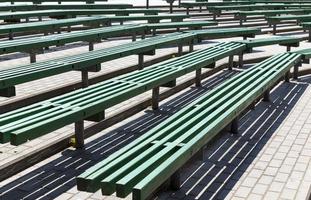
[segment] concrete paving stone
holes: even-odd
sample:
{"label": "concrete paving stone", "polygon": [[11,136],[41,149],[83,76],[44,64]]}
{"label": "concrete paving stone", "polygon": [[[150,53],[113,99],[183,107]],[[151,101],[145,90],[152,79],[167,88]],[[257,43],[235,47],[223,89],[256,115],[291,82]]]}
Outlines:
{"label": "concrete paving stone", "polygon": [[280,196],[281,198],[290,200],[294,199],[296,194],[296,190],[285,188],[282,192]]}
{"label": "concrete paving stone", "polygon": [[262,176],[261,177],[258,182],[258,183],[268,185],[272,183],[273,179],[273,177],[272,176],[264,175]]}
{"label": "concrete paving stone", "polygon": [[275,192],[272,192],[270,191],[266,193],[263,199],[276,200],[280,199],[279,198],[279,193]]}
{"label": "concrete paving stone", "polygon": [[256,194],[250,194],[247,199],[250,200],[259,200],[263,199],[263,196]]}
{"label": "concrete paving stone", "polygon": [[242,185],[242,186],[251,187],[251,188],[255,186],[257,181],[259,180],[256,178],[250,177],[246,177],[243,182]]}
{"label": "concrete paving stone", "polygon": [[264,171],[263,170],[255,169],[254,168],[249,172],[248,176],[250,177],[257,178],[261,177],[261,175],[262,175]]}
{"label": "concrete paving stone", "polygon": [[298,171],[305,172],[307,168],[308,165],[304,163],[299,163],[297,162],[294,167],[294,171]]}
{"label": "concrete paving stone", "polygon": [[282,160],[278,160],[274,159],[269,162],[269,167],[273,167],[278,168],[282,165]]}
{"label": "concrete paving stone", "polygon": [[248,196],[251,191],[251,188],[242,186],[240,187],[239,187],[235,193],[235,195],[236,197],[245,198]]}
{"label": "concrete paving stone", "polygon": [[293,169],[294,165],[287,165],[283,163],[283,164],[279,170],[279,172],[286,173],[291,173],[292,169]]}
{"label": "concrete paving stone", "polygon": [[265,171],[264,172],[265,175],[271,176],[275,176],[277,174],[278,170],[278,168],[276,167],[267,167]]}
{"label": "concrete paving stone", "polygon": [[281,182],[286,182],[289,176],[289,174],[283,173],[282,172],[278,172],[274,179],[274,181]]}
{"label": "concrete paving stone", "polygon": [[281,192],[285,184],[285,183],[273,181],[270,185],[269,187],[269,191],[277,192]]}
{"label": "concrete paving stone", "polygon": [[268,189],[269,185],[263,184],[259,184],[259,183],[255,185],[252,190],[251,193],[262,195],[264,195]]}

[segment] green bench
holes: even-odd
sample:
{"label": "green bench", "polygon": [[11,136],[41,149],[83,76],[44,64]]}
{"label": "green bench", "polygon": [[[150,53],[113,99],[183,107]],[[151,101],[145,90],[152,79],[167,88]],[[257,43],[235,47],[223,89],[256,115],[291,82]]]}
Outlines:
{"label": "green bench", "polygon": [[167,182],[173,190],[178,190],[181,186],[181,182],[180,177],[182,168],[191,158],[200,156],[203,159],[203,148],[209,142],[223,129],[231,124],[231,131],[234,135],[238,133],[238,120],[245,110],[249,109],[255,102],[263,96],[263,101],[269,101],[269,92],[282,77],[286,76],[288,81],[288,73],[290,69],[300,63],[301,55],[294,53],[284,53],[272,57],[231,78],[210,91],[199,98],[137,139],[111,155],[86,171],[77,177],[77,184],[78,190],[92,192],[101,189],[103,195],[112,195],[115,191],[117,197],[125,198],[132,192],[132,199],[139,200],[148,199],[161,185]]}
{"label": "green bench", "polygon": [[[67,28],[65,28],[69,33],[72,29],[72,26],[79,25],[84,25],[83,28],[95,28],[99,27],[103,24],[106,24],[105,17],[84,17],[80,18],[64,19],[57,20],[53,20],[41,22],[24,23],[20,24],[4,25],[0,26],[0,35],[4,34],[8,36],[11,41],[16,33],[22,33],[33,32],[40,33],[44,33],[44,35],[48,35],[51,31],[53,34],[56,30],[60,34],[62,26]],[[207,21],[186,21],[182,22],[168,22],[158,23],[142,24],[147,26],[149,31],[151,31],[155,34],[157,29],[167,29],[176,28],[178,32],[180,28],[188,27],[190,29],[201,29],[206,26],[212,26],[217,25],[217,22]]]}
{"label": "green bench", "polygon": [[88,71],[99,71],[101,63],[124,57],[137,54],[139,63],[139,69],[143,69],[144,59],[144,55],[155,55],[155,49],[162,48],[171,45],[178,45],[178,55],[181,55],[183,50],[182,48],[184,44],[188,44],[191,52],[193,48],[193,40],[195,39],[195,35],[191,33],[172,33],[170,34],[162,35],[130,43],[108,48],[62,58],[58,58],[57,60],[52,60],[14,67],[14,68],[4,70],[0,70],[0,96],[10,97],[16,95],[15,89],[15,85],[50,76],[74,70],[80,70],[82,74],[82,79],[84,88],[88,85]]}
{"label": "green bench", "polygon": [[[13,21],[11,20],[17,21],[21,19],[26,19],[26,22],[29,22],[29,18],[32,17],[38,17],[38,21],[42,21],[42,17],[46,16],[54,18],[73,18],[77,16],[90,15],[106,15],[111,14],[119,16],[127,16],[130,14],[134,14],[141,13],[147,15],[157,15],[157,14],[162,11],[158,9],[71,9],[67,10],[37,10],[33,11],[15,12],[8,12],[0,13],[0,19],[2,20],[9,21]],[[165,15],[163,16],[167,16],[169,15]]]}
{"label": "green bench", "polygon": [[216,6],[208,7],[208,11],[212,13],[213,13],[213,19],[216,20],[216,17],[220,15],[221,15],[222,11],[240,11],[247,10],[245,11],[260,10],[266,10],[270,9],[274,10],[279,9],[286,7],[286,5],[282,4],[262,4],[260,5],[256,4],[253,4],[249,5],[238,5],[220,6]]}
{"label": "green bench", "polygon": [[281,23],[283,21],[290,21],[288,20],[294,21],[298,24],[305,21],[310,21],[311,19],[311,14],[307,15],[294,15],[282,16],[268,17],[267,19],[268,23],[272,25],[273,27],[273,34],[276,34],[277,24]]}
{"label": "green bench", "polygon": [[77,18],[63,19],[37,22],[27,23],[23,23],[4,25],[0,26],[0,35],[7,34],[10,40],[14,39],[14,34],[19,33],[35,32],[40,33],[45,33],[46,36],[49,32],[53,32],[55,31],[60,32],[61,27],[67,27],[68,32],[72,31],[71,30],[71,26],[80,25],[89,26],[87,27],[94,28],[99,27],[103,24],[106,23],[105,19],[107,18],[105,17],[81,17]]}
{"label": "green bench", "polygon": [[278,45],[282,46],[286,46],[286,50],[289,51],[291,51],[291,47],[298,47],[300,42],[300,39],[295,37],[291,37],[283,36],[279,37],[278,36],[274,37],[271,37],[259,39],[253,39],[237,41],[235,41],[246,45],[246,48],[248,52],[251,52],[253,48],[261,46],[265,46],[278,44]]}
{"label": "green bench", "polygon": [[186,27],[193,30],[198,30],[204,28],[202,27],[211,26],[215,26],[219,23],[212,21],[184,21],[182,22],[167,22],[161,23],[147,24],[148,29],[153,32],[153,35],[155,35],[157,29],[169,29],[176,28],[178,32],[179,30],[180,32],[180,28],[184,28]]}
{"label": "green bench", "polygon": [[311,2],[310,0],[286,0],[287,1],[281,0],[273,0],[273,2],[270,1],[272,0],[253,0],[250,2],[257,3],[276,3],[291,4],[306,4],[306,3],[310,4]]}
{"label": "green bench", "polygon": [[84,2],[88,4],[94,4],[96,2],[107,2],[107,0],[81,0],[83,1],[79,0],[8,0],[10,1],[6,0],[0,0],[0,2],[11,2],[11,4],[13,4],[19,2],[32,2],[34,4],[39,4],[47,2],[59,2],[57,3],[61,4],[61,2]]}
{"label": "green bench", "polygon": [[186,2],[180,3],[180,6],[186,8],[186,12],[189,16],[190,10],[190,8],[198,7],[200,8],[200,12],[202,11],[202,7],[206,7],[208,9],[209,6],[216,6],[233,5],[238,5],[249,4],[249,2],[245,1],[236,1],[234,2]]}
{"label": "green bench", "polygon": [[58,46],[80,41],[85,41],[89,42],[89,46],[90,52],[94,47],[94,43],[100,41],[104,38],[120,36],[127,35],[133,35],[133,41],[136,40],[136,35],[140,33],[144,39],[145,32],[148,30],[146,26],[132,25],[125,25],[123,26],[117,26],[105,27],[99,28],[60,34],[50,35],[46,36],[29,38],[14,40],[0,41],[0,54],[5,54],[19,52],[25,52],[30,54],[30,63],[36,62],[36,53],[42,53],[44,48],[52,46]]}
{"label": "green bench", "polygon": [[104,110],[137,95],[141,94],[152,89],[153,91],[153,108],[157,109],[159,98],[159,86],[173,86],[176,78],[189,73],[195,71],[198,77],[197,81],[199,85],[201,67],[209,67],[209,64],[213,65],[217,60],[238,54],[245,49],[244,44],[234,43],[222,43],[206,50],[200,51],[170,60],[164,62],[141,70],[130,73],[81,89],[60,96],[0,115],[0,139],[1,143],[11,142],[11,144],[16,145],[22,144],[28,140],[33,139],[70,124],[75,123],[76,133],[77,148],[82,148],[84,143],[83,136],[83,120],[98,121],[104,119]]}
{"label": "green bench", "polygon": [[248,37],[255,37],[255,35],[261,33],[261,30],[258,28],[246,28],[242,27],[244,28],[219,28],[213,29],[199,30],[185,31],[187,32],[196,33],[199,40],[210,39],[220,38],[237,37],[242,36],[244,40],[245,39]]}
{"label": "green bench", "polygon": [[149,22],[147,23],[160,23],[161,20],[170,19],[172,23],[173,22],[181,22],[185,19],[190,17],[189,15],[177,14],[164,14],[162,15],[158,15],[140,16],[115,16],[107,17],[107,24],[108,26],[112,24],[110,23],[116,22],[120,22],[121,26],[125,21],[130,21],[145,20]]}
{"label": "green bench", "polygon": [[235,18],[239,20],[240,20],[240,24],[241,26],[243,25],[243,21],[246,21],[248,16],[254,16],[259,15],[263,16],[267,18],[268,17],[280,15],[288,15],[293,14],[297,15],[311,13],[311,9],[287,9],[283,10],[265,10],[247,11],[239,11],[239,12],[235,14]]}
{"label": "green bench", "polygon": [[20,4],[16,5],[4,5],[0,7],[0,11],[10,11],[14,12],[19,11],[24,11],[41,10],[66,9],[64,10],[71,9],[125,9],[134,7],[130,4],[67,4],[63,5],[43,4],[44,5],[36,4],[31,4],[33,5],[25,4]]}

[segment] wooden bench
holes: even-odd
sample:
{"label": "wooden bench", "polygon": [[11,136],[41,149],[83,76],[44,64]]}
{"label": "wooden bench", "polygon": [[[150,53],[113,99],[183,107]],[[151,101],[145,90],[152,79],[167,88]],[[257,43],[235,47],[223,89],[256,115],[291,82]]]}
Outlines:
{"label": "wooden bench", "polygon": [[28,38],[15,40],[0,41],[0,54],[5,54],[19,52],[25,52],[30,54],[30,62],[32,63],[36,62],[36,53],[42,53],[44,48],[52,46],[58,46],[80,41],[85,41],[89,42],[89,46],[90,52],[94,47],[94,43],[100,41],[104,38],[120,36],[127,35],[133,35],[133,41],[137,40],[135,36],[141,34],[144,39],[145,32],[148,30],[146,26],[132,25],[126,25],[122,26],[117,26],[105,27],[99,28],[60,34],[50,35],[39,37]]}
{"label": "wooden bench", "polygon": [[172,33],[167,35],[158,36],[130,43],[104,49],[93,51],[86,53],[60,58],[56,60],[50,60],[27,65],[17,66],[17,67],[4,70],[0,70],[0,95],[8,97],[16,95],[15,89],[15,85],[50,76],[63,73],[74,70],[81,70],[83,85],[84,87],[88,86],[88,71],[99,71],[101,63],[131,55],[138,55],[139,69],[143,69],[144,59],[144,55],[151,55],[155,54],[155,49],[162,48],[170,45],[174,45],[178,46],[178,55],[181,55],[183,50],[182,48],[184,44],[189,44],[191,52],[193,48],[193,40],[195,39],[195,35],[190,33]]}
{"label": "wooden bench", "polygon": [[300,22],[309,21],[311,20],[311,14],[307,14],[309,15],[296,15],[282,16],[268,17],[267,19],[268,23],[272,25],[273,27],[273,32],[274,36],[276,34],[277,24],[281,23],[283,21],[290,21],[288,20],[295,21],[298,25]]}
{"label": "wooden bench", "polygon": [[16,145],[22,144],[28,140],[36,138],[70,124],[75,123],[77,148],[82,148],[84,144],[83,135],[84,130],[83,125],[83,120],[98,121],[104,119],[104,110],[137,95],[141,94],[149,90],[153,89],[153,109],[157,109],[159,100],[159,86],[173,86],[176,78],[194,71],[196,71],[197,79],[197,85],[200,85],[201,71],[201,67],[207,67],[214,64],[217,60],[238,54],[245,49],[245,45],[237,43],[222,43],[213,47],[185,55],[141,70],[130,73],[72,92],[10,112],[0,115],[0,139],[1,143],[11,142],[11,144]]}
{"label": "wooden bench", "polygon": [[131,193],[134,200],[141,200],[148,199],[163,183],[168,182],[173,190],[178,190],[181,186],[180,176],[182,167],[194,156],[199,156],[202,160],[204,146],[210,141],[223,129],[231,124],[231,131],[234,135],[238,133],[238,123],[240,115],[262,97],[264,101],[269,101],[270,90],[284,75],[288,81],[288,73],[292,67],[300,63],[301,55],[294,53],[283,53],[272,57],[244,71],[218,86],[166,120],[137,139],[111,155],[86,171],[77,177],[77,184],[78,190],[92,192],[101,189],[103,195],[112,195],[115,191],[117,197],[125,198]]}
{"label": "wooden bench", "polygon": [[297,15],[309,13],[311,12],[311,10],[303,9],[287,9],[283,10],[268,10],[244,11],[239,11],[235,16],[236,19],[240,20],[240,25],[242,26],[244,21],[248,20],[247,19],[247,16],[254,16],[259,15],[263,16],[267,18],[268,17],[280,15],[288,15],[293,14]]}

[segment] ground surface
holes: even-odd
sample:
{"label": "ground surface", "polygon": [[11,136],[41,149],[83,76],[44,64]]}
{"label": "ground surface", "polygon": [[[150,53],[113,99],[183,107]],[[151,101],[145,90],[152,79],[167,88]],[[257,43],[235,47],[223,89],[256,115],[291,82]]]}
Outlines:
{"label": "ground surface", "polygon": [[[160,193],[157,199],[284,199],[305,199],[311,184],[311,100],[311,76],[305,76],[295,82],[287,83],[281,83],[272,93],[272,103],[259,103],[255,109],[247,113],[241,120],[239,135],[223,134],[217,141],[206,148],[203,162],[197,162],[186,167],[182,175],[183,182],[181,190],[175,192],[169,191]],[[160,110],[155,112],[149,109],[139,113],[105,130],[86,140],[86,150],[82,152],[74,149],[67,149],[4,181],[0,182],[0,199],[118,199],[114,197],[104,197],[98,192],[94,194],[76,191],[75,177],[88,168],[135,139],[186,105],[194,99],[207,92],[218,84],[239,72],[224,70],[204,80],[202,88],[191,87],[161,102]],[[24,84],[18,85],[17,90],[18,96],[13,98],[0,98],[0,105],[15,101],[54,88],[80,81],[80,72],[70,72]],[[68,126],[18,147],[7,144],[0,144],[0,165],[4,165],[52,142],[73,132],[73,126]],[[57,52],[53,48],[46,53],[38,56],[38,61],[86,52],[89,48],[83,43],[59,48]],[[137,64],[137,56],[131,56],[102,64],[103,70],[99,73],[91,73],[93,77]],[[29,62],[29,58],[22,54],[14,54],[0,57],[2,69],[9,68]],[[254,53],[246,55],[246,59],[272,55],[277,53],[284,52],[285,48],[274,45],[268,47],[256,48]],[[138,101],[149,98],[152,93],[148,92],[111,108],[107,112],[108,117],[127,108],[132,106]],[[128,38],[109,40],[96,45],[95,50],[129,42]],[[147,56],[146,61],[176,52],[176,48],[165,48],[157,51],[156,56]],[[194,48],[199,49],[212,45],[217,42],[237,40],[242,38],[232,38],[206,42]],[[178,83],[193,77],[192,73],[177,79]],[[302,42],[300,49],[311,47],[310,43]],[[293,32],[285,34],[303,36],[302,32]],[[221,60],[217,65],[225,64],[228,60]],[[307,68],[311,65],[304,65],[303,68]],[[268,36],[262,35],[257,38]]]}

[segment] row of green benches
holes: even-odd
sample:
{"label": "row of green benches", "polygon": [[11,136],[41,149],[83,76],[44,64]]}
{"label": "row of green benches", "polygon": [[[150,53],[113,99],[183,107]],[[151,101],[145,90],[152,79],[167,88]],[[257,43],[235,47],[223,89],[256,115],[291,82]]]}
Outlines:
{"label": "row of green benches", "polygon": [[[298,53],[289,52],[276,55],[258,64],[226,81],[184,108],[137,139],[111,155],[107,158],[87,170],[77,178],[77,184],[78,190],[92,192],[101,189],[103,195],[112,195],[115,191],[117,197],[125,198],[131,193],[134,200],[141,200],[148,199],[165,181],[170,181],[171,188],[177,190],[181,187],[180,175],[182,166],[198,153],[202,155],[204,146],[216,136],[222,129],[231,124],[231,131],[234,135],[238,133],[238,120],[243,111],[247,110],[256,101],[262,97],[264,101],[269,101],[269,95],[270,91],[281,78],[285,76],[287,81],[289,81],[288,73],[292,67],[296,68],[300,64],[302,55]],[[197,56],[204,51],[198,51]]]}
{"label": "row of green benches", "polygon": [[[0,13],[0,20],[4,20],[10,22],[16,22],[21,19],[26,19],[26,22],[28,22],[30,17],[31,18],[37,17],[39,21],[42,21],[42,17],[63,18],[74,18],[77,16],[103,15],[116,15],[115,17],[111,16],[108,16],[105,18],[102,16],[103,21],[109,21],[114,20],[121,21],[124,16],[124,20],[128,20],[126,16],[131,17],[141,17],[139,16],[127,16],[131,14],[141,13],[149,16],[150,20],[154,20],[152,15],[156,15],[163,10],[153,9],[74,9],[70,10],[44,10],[33,11],[11,12],[6,12]],[[172,15],[179,19],[180,18],[186,18],[190,16],[185,15]],[[167,18],[167,14],[162,16]],[[161,15],[157,17],[161,19]],[[135,18],[131,19],[135,21]],[[149,20],[147,17],[145,20]]]}
{"label": "row of green benches", "polygon": [[[89,170],[78,178],[78,189],[86,191],[95,191],[101,187],[104,194],[110,194],[117,190],[117,195],[123,197],[130,193],[134,187],[134,199],[144,199],[171,175],[211,137],[201,136],[202,129],[206,133],[206,126],[216,125],[209,120],[218,120],[217,126],[212,129],[208,129],[208,133],[216,133],[228,123],[236,119],[241,110],[237,111],[234,103],[246,98],[255,93],[260,96],[254,89],[255,86],[260,88],[261,92],[269,87],[261,87],[261,80],[265,81],[266,75],[260,74],[249,81],[247,79],[253,73],[278,73],[280,67],[283,73],[287,73],[289,69],[289,62],[296,62],[296,55],[291,58],[284,56],[262,65],[246,75],[242,78],[235,78],[234,84],[227,82],[228,88],[217,95],[205,96],[204,101],[197,100],[195,106],[186,108],[173,118],[169,119],[170,123],[165,126],[159,126],[132,144],[140,144],[125,148],[119,152],[109,157],[110,161],[106,160]],[[42,102],[0,115],[0,134],[1,142],[6,142],[10,140],[12,144],[19,144],[57,129],[68,124],[76,122],[76,131],[77,147],[83,147],[83,120],[88,119],[99,113],[103,113],[105,109],[153,88],[154,103],[153,108],[158,108],[159,86],[166,86],[180,76],[196,70],[198,87],[200,83],[201,67],[214,66],[215,61],[228,57],[232,68],[233,55],[240,55],[248,49],[246,44],[239,42],[224,43],[188,54],[184,56],[160,63],[148,68],[108,80],[101,83]],[[145,158],[154,152],[157,158],[165,158],[158,155],[175,156],[169,160],[165,159],[158,163],[170,163],[165,169],[169,173],[163,173],[160,166]],[[266,38],[268,44],[283,42],[290,38]],[[193,143],[196,147],[188,154],[181,153],[178,149],[186,150],[182,147],[188,146]],[[214,111],[221,114],[234,113],[231,117],[219,118],[223,115],[214,115]],[[257,40],[253,40],[251,47],[263,45],[262,39],[256,46]],[[137,172],[141,173],[143,171],[147,173],[141,176],[131,176]],[[137,165],[141,166],[142,160],[148,163],[132,171]],[[249,88],[244,92],[240,92],[243,86]],[[139,142],[148,143],[145,149]],[[232,94],[241,96],[241,98],[232,98]],[[282,75],[278,74],[278,77],[270,81],[276,81]],[[116,154],[123,155],[117,160]],[[119,160],[123,163],[124,168],[120,166]],[[217,96],[222,99],[214,101]],[[247,107],[248,103],[240,103]],[[208,120],[200,124],[201,120]],[[134,156],[123,157],[130,154]],[[197,130],[191,127],[198,127]],[[213,103],[217,101],[217,106]],[[204,129],[199,128],[204,125]],[[144,153],[136,156],[140,152]],[[117,187],[114,185],[118,181]],[[140,146],[144,149],[142,152]],[[170,150],[168,154],[166,150]]]}
{"label": "row of green benches", "polygon": [[311,14],[307,14],[309,15],[289,15],[285,16],[267,17],[266,20],[267,20],[269,24],[273,26],[273,34],[276,34],[277,25],[284,21],[294,21],[298,24],[302,22],[307,22],[311,21]]}
{"label": "row of green benches", "polygon": [[134,6],[130,4],[68,4],[62,5],[48,4],[39,5],[41,4],[35,4],[31,5],[27,4],[19,4],[17,5],[4,5],[0,7],[0,11],[10,11],[14,12],[19,11],[24,11],[43,10],[57,10],[62,9],[66,10],[71,9],[124,9],[131,8]]}
{"label": "row of green benches", "polygon": [[[202,40],[208,38],[215,38],[241,36],[246,37],[253,37],[261,30],[252,28],[228,28],[226,29],[217,29],[193,31],[188,31],[179,33],[175,33],[151,38],[109,48],[95,51],[91,47],[90,52],[64,58],[60,58],[55,61],[54,60],[36,63],[28,65],[18,66],[11,69],[0,70],[0,95],[9,97],[15,95],[15,85],[45,77],[70,71],[71,70],[82,70],[82,78],[87,86],[87,70],[96,71],[100,70],[100,63],[127,56],[138,54],[139,66],[143,69],[143,55],[154,54],[154,50],[161,47],[174,44],[178,44],[180,55],[182,52],[182,44],[190,44],[190,52],[193,48],[193,43],[198,40]],[[57,43],[58,44],[62,44],[66,41],[63,37],[63,40],[49,40],[45,43],[41,42],[37,39],[34,39],[32,46],[28,42],[22,43],[18,40],[10,41],[11,43],[16,41],[20,43],[20,46],[15,45],[10,49],[8,46],[2,49],[8,52],[16,51],[18,47],[26,49],[32,48],[32,49],[46,46]],[[126,29],[123,27],[115,27],[115,34],[118,35],[126,31],[129,33],[130,31],[135,32],[143,30],[141,26],[131,26]],[[114,31],[103,31],[100,36],[111,36]],[[91,39],[98,39],[99,32],[95,30],[95,33],[93,37],[89,36],[85,37]],[[288,38],[284,41],[290,46]],[[36,61],[35,60],[32,54],[32,62]],[[75,40],[69,38],[71,42]],[[1,42],[0,44],[0,50],[1,52]],[[297,43],[296,39],[293,40]],[[80,40],[82,36],[80,35]]]}
{"label": "row of green benches", "polygon": [[[99,28],[60,34],[29,38],[14,40],[0,41],[0,54],[5,54],[19,52],[25,52],[30,54],[30,63],[36,62],[36,54],[44,52],[43,49],[52,46],[58,46],[74,42],[83,41],[89,42],[90,50],[93,50],[94,44],[96,42],[100,42],[104,38],[120,36],[125,35],[133,35],[133,40],[136,40],[136,34],[142,34],[143,39],[146,32],[151,29],[167,28],[169,26],[162,25],[156,26],[132,25],[116,26]],[[196,34],[198,40],[218,38],[224,37],[243,36],[244,38],[249,37],[254,37],[255,35],[260,33],[260,29],[254,28],[224,28],[222,29],[216,29],[194,30],[189,30],[189,32]]]}
{"label": "row of green benches", "polygon": [[[8,35],[9,39],[12,40],[15,34],[20,33],[34,32],[37,33],[43,33],[47,36],[49,32],[56,32],[61,33],[61,28],[66,27],[66,29],[69,33],[72,29],[72,26],[82,25],[86,28],[95,28],[100,26],[105,23],[100,17],[84,17],[81,18],[53,20],[41,22],[25,23],[20,24],[4,25],[0,26],[0,35]],[[217,25],[217,22],[207,21],[185,21],[181,22],[170,22],[154,23],[142,24],[147,27],[145,31],[151,31],[155,32],[157,29],[184,28],[186,27],[190,29],[201,29],[202,27],[209,26]]]}
{"label": "row of green benches", "polygon": [[302,15],[309,14],[311,13],[311,9],[286,9],[284,10],[266,10],[248,11],[239,11],[235,16],[236,19],[240,20],[240,25],[243,25],[243,21],[246,21],[248,16],[263,16],[266,18],[268,18],[279,15],[285,15],[279,17],[284,17],[292,15]]}
{"label": "row of green benches", "polygon": [[105,2],[109,0],[0,0],[0,2],[10,2],[12,4],[20,2],[32,2],[34,4],[40,4],[46,2],[59,2],[57,3],[61,4],[61,2],[84,2],[88,4],[94,4],[96,2]]}
{"label": "row of green benches", "polygon": [[[214,19],[215,21],[217,16],[221,15],[222,11],[236,11],[230,13],[236,15],[236,17],[245,18],[249,15],[254,15],[257,11],[258,15],[262,15],[262,13],[273,15],[271,14],[276,15],[282,13],[280,12],[283,12],[278,10],[289,10],[289,13],[294,11],[292,10],[297,10],[296,12],[304,13],[302,8],[305,8],[310,10],[311,6],[311,4],[289,4],[291,5],[283,4],[254,4],[250,5],[246,5],[226,6],[221,6],[209,7],[208,10],[209,12],[213,13]],[[278,11],[279,12],[272,13],[274,11]],[[264,12],[258,12],[258,11],[260,11],[263,10]],[[271,10],[268,12],[265,11]],[[245,11],[246,12],[241,12],[241,11]],[[252,11],[254,12],[249,12]]]}
{"label": "row of green benches", "polygon": [[[275,37],[264,40],[241,41],[225,43],[221,43],[215,46],[160,63],[150,67],[124,75],[57,97],[0,115],[0,140],[3,144],[10,141],[12,145],[18,145],[72,123],[76,123],[77,130],[81,130],[76,133],[79,146],[83,146],[83,124],[83,120],[93,120],[98,121],[103,119],[104,114],[104,110],[121,102],[151,89],[153,89],[153,107],[155,110],[158,106],[159,86],[173,86],[177,78],[193,71],[197,71],[197,85],[199,85],[201,69],[203,67],[213,67],[218,60],[229,57],[229,68],[232,68],[233,58],[234,55],[239,55],[239,65],[243,66],[243,53],[248,52],[250,48],[265,45],[280,44],[287,46],[296,46],[300,43],[298,39],[289,37]],[[111,59],[120,58],[111,50],[107,51],[99,50],[84,55],[67,57],[56,61],[44,62],[32,65],[31,67],[18,67],[1,73],[1,86],[7,83],[6,87],[11,84],[24,82],[75,69],[82,69],[109,59],[109,54]],[[174,37],[178,37],[186,41],[193,39],[194,35],[190,34],[173,33]],[[140,48],[137,53],[147,52],[154,49],[147,45],[140,44]],[[164,36],[158,36],[154,41],[164,40],[162,45],[173,42],[166,40]],[[136,45],[132,43],[133,49],[128,49],[127,53],[123,51],[124,55],[132,55]],[[115,52],[122,51],[122,48],[128,48],[123,45],[114,49]],[[31,70],[38,68],[41,66],[41,70],[34,71],[32,75]],[[146,39],[145,44],[151,42]],[[190,47],[190,52],[194,49]],[[88,54],[93,54],[92,57]]]}

